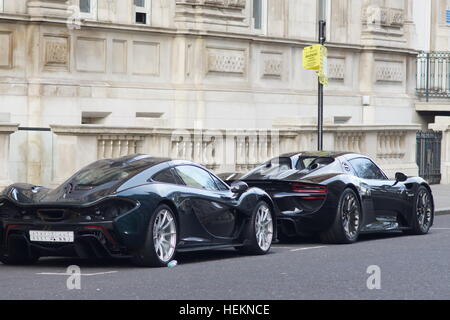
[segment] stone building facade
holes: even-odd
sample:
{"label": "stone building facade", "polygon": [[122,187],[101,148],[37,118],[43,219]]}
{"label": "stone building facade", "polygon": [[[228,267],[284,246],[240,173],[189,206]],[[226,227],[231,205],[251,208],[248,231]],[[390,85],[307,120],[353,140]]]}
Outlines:
{"label": "stone building facade", "polygon": [[[99,158],[141,152],[196,160],[217,170],[245,170],[279,152],[316,148],[314,128],[317,109],[317,80],[314,72],[302,70],[302,48],[317,41],[317,17],[318,1],[306,0],[0,0],[0,186],[15,181],[54,185],[83,165]],[[445,9],[450,7],[450,0],[333,0],[329,1],[327,37],[329,86],[325,89],[325,148],[331,150],[352,150],[366,153],[378,160],[389,174],[401,169],[407,173],[418,173],[415,161],[415,132],[433,122],[433,118],[416,112],[416,55],[421,50],[450,50],[450,28],[445,23]]]}

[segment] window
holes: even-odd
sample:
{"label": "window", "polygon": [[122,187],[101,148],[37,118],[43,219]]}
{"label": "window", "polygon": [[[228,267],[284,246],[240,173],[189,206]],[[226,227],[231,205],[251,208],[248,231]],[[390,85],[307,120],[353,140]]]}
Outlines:
{"label": "window", "polygon": [[230,189],[220,180],[217,177],[213,176],[212,177],[220,191],[226,191]]}
{"label": "window", "polygon": [[149,24],[150,16],[150,0],[134,0],[134,16],[135,14],[134,20],[136,24]]}
{"label": "window", "polygon": [[154,181],[159,182],[170,184],[177,184],[177,183],[171,169],[166,169],[155,175],[153,178]]}
{"label": "window", "polygon": [[267,0],[253,0],[252,19],[252,26],[255,31],[258,31],[265,34],[267,22]]}
{"label": "window", "polygon": [[284,157],[275,158],[263,164],[241,177],[242,180],[248,179],[249,180],[260,180],[273,178],[286,171],[292,169],[292,162],[290,158]]}
{"label": "window", "polygon": [[356,173],[358,177],[363,178],[361,179],[378,180],[386,180],[386,176],[384,174],[373,162],[368,159],[362,158],[359,158],[355,159],[349,160]]}
{"label": "window", "polygon": [[83,13],[91,13],[91,1],[89,0],[80,0],[80,12]]}
{"label": "window", "polygon": [[99,161],[93,164],[92,164],[78,172],[70,182],[75,186],[89,186],[93,187],[111,183],[117,183],[133,176],[149,166],[148,161],[136,161],[132,163],[113,163],[106,161]]}
{"label": "window", "polygon": [[296,167],[298,170],[302,170],[307,168],[319,157],[312,156],[314,157],[303,157],[299,158],[298,162],[297,163]]}
{"label": "window", "polygon": [[80,16],[81,18],[86,19],[96,19],[97,17],[97,0],[79,0]]}
{"label": "window", "polygon": [[177,166],[176,170],[178,174],[186,185],[190,187],[203,189],[210,190],[219,191],[219,189],[215,183],[211,175],[206,171],[200,168],[193,166]]}

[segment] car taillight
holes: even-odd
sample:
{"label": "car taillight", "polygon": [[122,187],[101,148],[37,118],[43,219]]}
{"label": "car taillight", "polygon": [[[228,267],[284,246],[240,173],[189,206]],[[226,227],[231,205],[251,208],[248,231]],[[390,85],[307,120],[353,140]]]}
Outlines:
{"label": "car taillight", "polygon": [[19,225],[8,225],[6,228],[4,238],[5,244],[7,243],[8,237],[9,234],[11,230],[19,227]]}
{"label": "car taillight", "polygon": [[327,186],[322,185],[306,184],[298,183],[294,183],[290,185],[293,192],[301,194],[302,198],[305,199],[315,200],[316,199],[325,199],[328,191]]}
{"label": "car taillight", "polygon": [[101,220],[113,220],[121,215],[126,213],[134,209],[138,206],[138,203],[130,200],[118,199],[110,199],[98,204],[97,206],[88,208],[83,211],[83,215],[88,216],[95,217]]}

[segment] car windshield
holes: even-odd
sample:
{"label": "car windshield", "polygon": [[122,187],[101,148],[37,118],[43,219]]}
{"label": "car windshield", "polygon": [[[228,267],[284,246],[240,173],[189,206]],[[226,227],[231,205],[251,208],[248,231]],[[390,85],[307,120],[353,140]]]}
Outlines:
{"label": "car windshield", "polygon": [[75,176],[71,181],[72,184],[76,186],[99,186],[107,183],[118,182],[133,176],[149,166],[148,163],[138,161],[135,163],[112,163],[104,161],[99,161],[83,169],[78,173]]}
{"label": "car windshield", "polygon": [[292,169],[291,159],[286,157],[280,158],[275,158],[263,164],[252,170],[240,178],[242,180],[248,179],[249,180],[268,179],[266,178],[274,177],[285,171]]}

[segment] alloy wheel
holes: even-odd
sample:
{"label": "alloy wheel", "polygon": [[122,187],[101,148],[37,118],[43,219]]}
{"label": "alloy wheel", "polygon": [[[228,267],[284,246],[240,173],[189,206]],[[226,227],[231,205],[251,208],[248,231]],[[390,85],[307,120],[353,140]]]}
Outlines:
{"label": "alloy wheel", "polygon": [[359,206],[358,199],[356,199],[355,194],[349,193],[345,195],[341,210],[342,210],[342,221],[344,230],[346,234],[349,239],[354,239],[358,234],[359,230],[360,210]]}
{"label": "alloy wheel", "polygon": [[174,254],[176,246],[176,241],[177,237],[175,220],[173,215],[168,209],[164,209],[159,211],[154,221],[153,230],[153,236],[155,252],[160,260],[165,263],[170,261]]}
{"label": "alloy wheel", "polygon": [[257,243],[261,250],[266,251],[270,248],[272,242],[273,234],[273,222],[270,210],[266,205],[261,205],[258,209],[256,213],[255,223],[256,235]]}
{"label": "alloy wheel", "polygon": [[432,217],[432,205],[429,193],[425,190],[420,190],[417,199],[417,213],[416,211],[419,226],[422,231],[425,232],[429,229]]}

